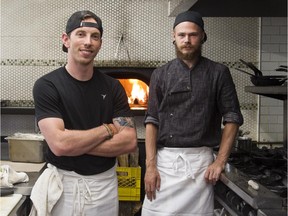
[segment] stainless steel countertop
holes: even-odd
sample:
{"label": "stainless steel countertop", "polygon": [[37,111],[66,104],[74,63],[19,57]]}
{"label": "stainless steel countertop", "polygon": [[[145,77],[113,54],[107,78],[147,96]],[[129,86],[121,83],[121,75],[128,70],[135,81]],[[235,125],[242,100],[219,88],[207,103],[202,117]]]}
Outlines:
{"label": "stainless steel countertop", "polygon": [[14,193],[21,194],[25,196],[30,196],[31,194],[32,189],[39,176],[41,175],[42,171],[40,172],[26,172],[29,177],[29,181],[26,183],[19,183],[14,185]]}
{"label": "stainless steel countertop", "polygon": [[282,206],[282,199],[274,193],[269,190],[265,187],[260,184],[259,185],[259,190],[255,190],[250,186],[248,185],[248,181],[250,180],[247,176],[243,175],[241,171],[238,170],[229,164],[227,164],[224,173],[222,173],[220,180],[231,189],[236,192],[243,199],[247,201],[249,205],[256,209],[261,208],[281,208]]}
{"label": "stainless steel countertop", "polygon": [[[225,168],[225,172],[222,173],[220,179],[223,183],[244,200],[251,206],[256,209],[266,214],[263,215],[273,215],[278,216],[283,215],[287,216],[287,210],[283,209],[283,199],[279,196],[272,192],[261,184],[259,184],[259,190],[255,190],[250,186],[248,184],[249,178],[244,174],[240,171],[229,164],[227,164]],[[271,212],[277,212],[277,214],[271,214]]]}
{"label": "stainless steel countertop", "polygon": [[32,188],[38,178],[44,170],[46,167],[46,163],[32,163],[18,162],[4,161],[0,161],[1,165],[8,165],[14,170],[17,172],[24,172],[28,175],[29,179],[29,181],[25,183],[18,183],[14,184],[14,193],[22,194],[22,195],[26,196],[30,196]]}
{"label": "stainless steel countertop", "polygon": [[[18,172],[22,171],[26,173],[29,177],[29,181],[26,183],[20,183],[14,184],[14,194],[21,194],[23,195],[21,199],[16,205],[10,213],[9,216],[14,216],[19,215],[19,210],[20,211],[27,211],[26,206],[30,196],[33,187],[38,178],[44,170],[46,167],[45,163],[36,164],[30,163],[23,163],[7,161],[1,161],[1,165],[8,165],[13,169]],[[20,212],[21,216],[23,212]]]}

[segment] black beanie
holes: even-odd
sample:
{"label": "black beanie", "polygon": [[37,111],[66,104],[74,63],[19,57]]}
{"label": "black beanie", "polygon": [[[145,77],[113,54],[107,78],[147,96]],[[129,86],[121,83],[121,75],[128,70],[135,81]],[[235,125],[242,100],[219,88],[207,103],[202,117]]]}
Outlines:
{"label": "black beanie", "polygon": [[174,29],[178,24],[182,22],[189,21],[194,23],[201,27],[204,31],[204,23],[201,14],[197,12],[193,11],[186,11],[177,15],[177,16],[174,23],[173,28]]}

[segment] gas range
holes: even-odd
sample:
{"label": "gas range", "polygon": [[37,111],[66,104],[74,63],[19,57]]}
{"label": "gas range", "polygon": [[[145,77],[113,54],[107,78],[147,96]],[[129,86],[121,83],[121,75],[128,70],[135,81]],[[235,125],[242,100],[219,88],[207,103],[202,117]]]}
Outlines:
{"label": "gas range", "polygon": [[276,216],[287,215],[287,204],[285,208],[285,201],[286,200],[274,193],[264,186],[258,183],[259,189],[257,190],[253,189],[247,182],[251,179],[239,170],[235,168],[229,164],[226,165],[225,172],[220,176],[220,181],[216,184],[215,189],[215,197],[231,215],[255,216],[259,215],[266,216],[270,216],[274,215]]}
{"label": "gas range", "polygon": [[[237,216],[282,216],[287,215],[287,185],[283,184],[283,180],[287,181],[287,159],[284,165],[281,159],[281,165],[273,166],[269,166],[254,162],[258,161],[252,158],[252,156],[246,153],[232,152],[227,165],[218,182],[215,187],[215,198],[218,202],[228,213],[228,215]],[[251,185],[251,180],[253,181]]]}

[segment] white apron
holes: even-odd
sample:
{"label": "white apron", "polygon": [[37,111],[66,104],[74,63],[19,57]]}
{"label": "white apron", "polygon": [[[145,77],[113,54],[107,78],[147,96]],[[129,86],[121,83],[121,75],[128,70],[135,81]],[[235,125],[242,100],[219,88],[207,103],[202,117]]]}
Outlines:
{"label": "white apron", "polygon": [[95,215],[104,216],[118,216],[119,207],[118,196],[118,182],[116,172],[116,166],[104,172],[99,174],[86,176],[78,174],[72,171],[67,171],[58,169],[58,171],[63,177],[62,181],[64,190],[62,195],[60,199],[55,206],[52,211],[52,216],[97,216]]}
{"label": "white apron", "polygon": [[145,197],[142,209],[142,216],[214,216],[214,194],[213,185],[205,182],[204,175],[207,168],[213,161],[213,152],[211,148],[205,147],[201,147],[199,148],[165,148],[158,151],[157,156],[157,165],[161,179],[160,191],[156,191],[156,199],[151,201]]}

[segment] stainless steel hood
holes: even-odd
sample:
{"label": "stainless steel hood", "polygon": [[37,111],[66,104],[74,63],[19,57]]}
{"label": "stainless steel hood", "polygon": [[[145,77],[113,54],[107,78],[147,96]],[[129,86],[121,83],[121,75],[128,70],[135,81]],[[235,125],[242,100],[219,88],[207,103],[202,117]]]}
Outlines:
{"label": "stainless steel hood", "polygon": [[194,0],[194,4],[188,9],[190,10],[197,11],[202,14],[203,17],[287,17],[287,0],[198,0],[196,1]]}

